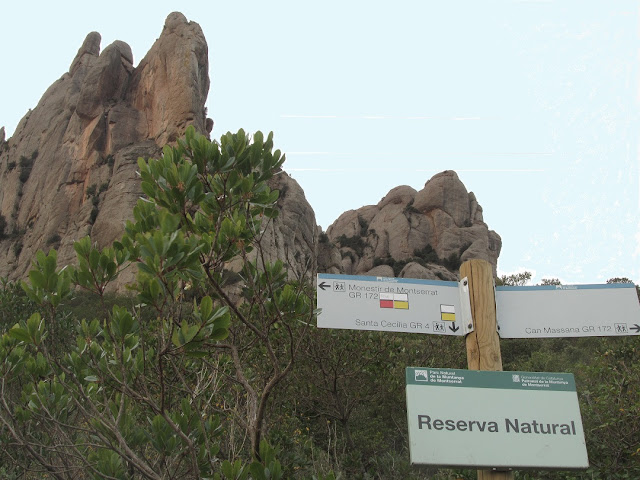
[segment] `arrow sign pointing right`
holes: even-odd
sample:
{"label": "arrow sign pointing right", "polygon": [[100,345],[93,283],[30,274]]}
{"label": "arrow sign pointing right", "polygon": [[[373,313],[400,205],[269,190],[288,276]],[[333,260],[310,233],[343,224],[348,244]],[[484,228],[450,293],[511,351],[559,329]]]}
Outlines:
{"label": "arrow sign pointing right", "polygon": [[636,324],[634,324],[634,325],[630,327],[630,329],[635,331],[636,333],[640,333],[640,325]]}
{"label": "arrow sign pointing right", "polygon": [[455,333],[456,332],[461,328],[459,327],[457,327],[454,321],[452,325],[452,326],[449,327],[450,330]]}
{"label": "arrow sign pointing right", "polygon": [[322,289],[324,292],[326,288],[330,287],[330,285],[325,283],[324,281],[317,286]]}

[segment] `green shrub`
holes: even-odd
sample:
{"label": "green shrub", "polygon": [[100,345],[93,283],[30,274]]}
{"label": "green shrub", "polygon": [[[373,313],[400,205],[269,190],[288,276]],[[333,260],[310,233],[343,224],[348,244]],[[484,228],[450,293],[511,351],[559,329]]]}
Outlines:
{"label": "green shrub", "polygon": [[341,248],[345,247],[350,248],[360,257],[363,255],[366,244],[362,238],[358,236],[347,237],[343,233],[337,240]]}
{"label": "green shrub", "polygon": [[94,224],[99,212],[99,208],[98,210],[97,206],[94,206],[92,210],[90,215],[89,222],[90,224]]}
{"label": "green shrub", "polygon": [[343,258],[347,257],[351,259],[352,263],[354,263],[356,262],[356,258],[354,254],[350,251],[341,251],[341,258]]}
{"label": "green shrub", "polygon": [[15,257],[18,257],[20,254],[23,248],[23,246],[22,241],[18,240],[20,241],[15,242],[12,247]]}
{"label": "green shrub", "polygon": [[46,243],[47,245],[48,246],[59,243],[61,239],[60,235],[56,233],[49,236]]}
{"label": "green shrub", "polygon": [[109,167],[113,167],[114,163],[114,157],[111,153],[105,157],[101,158],[98,162],[98,165],[102,166],[103,165],[108,165]]}
{"label": "green shrub", "polygon": [[455,271],[460,269],[461,263],[460,255],[458,253],[454,252],[447,257],[447,258],[443,260],[442,264],[448,269],[452,271]]}
{"label": "green shrub", "polygon": [[405,215],[405,216],[412,213],[419,213],[421,212],[414,207],[413,206],[414,200],[412,200],[404,207],[403,212]]}
{"label": "green shrub", "polygon": [[31,157],[21,156],[19,160],[20,171],[19,175],[19,179],[21,183],[25,183],[29,177],[33,167],[34,161],[38,155],[38,151],[36,150],[32,153]]}
{"label": "green shrub", "polygon": [[86,193],[87,197],[93,196],[96,194],[97,186],[96,184],[92,184],[87,188]]}
{"label": "green shrub", "polygon": [[437,254],[431,245],[427,244],[426,246],[421,249],[417,249],[413,252],[417,262],[424,266],[427,264],[440,264],[441,261]]}
{"label": "green shrub", "polygon": [[360,228],[360,236],[364,237],[367,236],[368,232],[368,223],[363,217],[359,216],[358,217],[358,221]]}
{"label": "green shrub", "polygon": [[394,273],[394,277],[398,277],[402,270],[407,264],[411,262],[411,260],[396,260],[392,266]]}
{"label": "green shrub", "polygon": [[19,181],[22,183],[26,183],[29,177],[31,172],[31,168],[27,169],[22,169],[20,172],[19,177]]}

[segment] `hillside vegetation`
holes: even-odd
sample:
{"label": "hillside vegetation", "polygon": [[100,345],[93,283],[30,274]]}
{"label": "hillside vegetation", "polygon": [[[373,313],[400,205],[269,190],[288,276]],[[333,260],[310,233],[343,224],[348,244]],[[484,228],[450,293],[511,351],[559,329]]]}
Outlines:
{"label": "hillside vegetation", "polygon": [[[190,128],[176,147],[166,147],[161,158],[138,161],[146,198],[139,201],[123,236],[108,248],[98,249],[86,238],[75,242],[76,266],[57,265],[57,251],[38,252],[26,283],[0,283],[0,478],[117,479],[281,479],[446,479],[475,478],[475,471],[411,467],[409,462],[403,369],[408,366],[466,368],[466,352],[463,338],[376,332],[320,330],[315,327],[314,266],[290,279],[282,261],[267,262],[260,243],[266,226],[276,214],[277,192],[266,185],[285,159],[273,146],[271,135],[226,134],[219,142],[210,142]],[[587,472],[516,472],[516,478],[603,478],[640,478],[640,357],[638,337],[501,341],[504,370],[573,372],[576,378],[591,467]],[[110,293],[109,287],[123,271],[136,267],[137,275],[128,295]]]}

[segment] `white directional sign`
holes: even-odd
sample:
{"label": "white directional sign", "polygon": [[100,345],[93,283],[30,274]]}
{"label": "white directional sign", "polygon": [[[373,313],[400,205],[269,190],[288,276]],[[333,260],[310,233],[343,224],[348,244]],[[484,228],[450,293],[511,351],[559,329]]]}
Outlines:
{"label": "white directional sign", "polygon": [[488,468],[587,469],[589,464],[573,374],[560,373],[501,372],[458,370],[431,368],[406,368],[406,390],[411,464]]}
{"label": "white directional sign", "polygon": [[503,287],[496,287],[496,312],[500,338],[506,338],[582,337],[589,336],[623,336],[640,334],[640,306],[634,284],[619,284]]}
{"label": "white directional sign", "polygon": [[317,306],[322,310],[318,318],[318,327],[328,328],[387,331],[447,335],[463,335],[472,331],[470,316],[470,307],[466,279],[459,283],[453,282],[380,277],[322,274],[318,274],[317,283]]}

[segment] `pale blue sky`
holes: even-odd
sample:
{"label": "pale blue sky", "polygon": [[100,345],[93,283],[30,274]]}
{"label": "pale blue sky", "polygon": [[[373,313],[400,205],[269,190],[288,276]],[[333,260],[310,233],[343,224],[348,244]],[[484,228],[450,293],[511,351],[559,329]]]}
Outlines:
{"label": "pale blue sky", "polygon": [[19,119],[67,69],[87,33],[96,30],[102,34],[102,49],[117,38],[130,44],[137,64],[160,34],[165,17],[176,9],[201,25],[209,45],[211,88],[207,107],[215,121],[214,138],[231,129],[274,131],[276,146],[288,153],[285,168],[302,186],[324,230],[344,211],[377,202],[394,186],[408,184],[419,190],[434,173],[453,168],[483,206],[486,223],[503,237],[503,247],[498,266],[500,274],[529,269],[538,283],[542,277],[558,277],[566,283],[602,283],[613,276],[626,276],[640,283],[639,45],[640,3],[636,1],[497,0],[489,1],[400,1],[392,2],[361,1],[289,2],[196,1],[108,2],[99,7],[82,2],[36,2],[3,4],[1,37],[3,73],[0,77],[0,122],[11,136]]}

